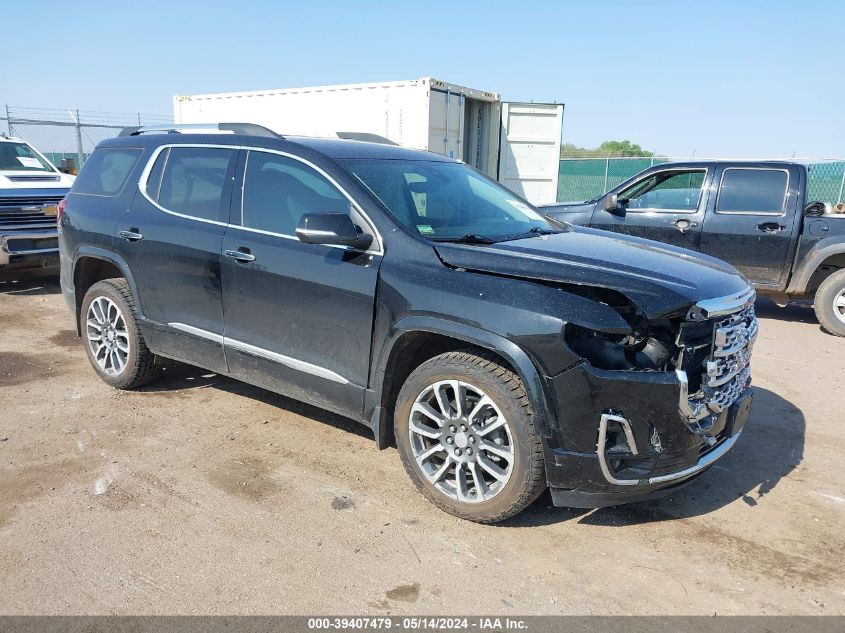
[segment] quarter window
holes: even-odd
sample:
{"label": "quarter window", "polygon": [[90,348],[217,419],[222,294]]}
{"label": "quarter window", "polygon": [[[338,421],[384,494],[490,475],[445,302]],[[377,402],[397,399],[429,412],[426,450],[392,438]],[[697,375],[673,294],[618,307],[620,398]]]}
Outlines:
{"label": "quarter window", "polygon": [[663,211],[676,211],[692,213],[697,210],[706,173],[706,170],[674,170],[654,173],[621,191],[618,195],[619,199],[627,204],[627,208],[631,210],[643,209]]}
{"label": "quarter window", "polygon": [[773,215],[779,215],[783,213],[788,177],[787,172],[780,170],[727,168],[723,173],[720,191],[717,202],[716,211],[722,213],[739,213]]}
{"label": "quarter window", "polygon": [[[157,203],[166,209],[201,219],[226,222],[228,214],[228,205],[224,203],[223,194],[226,177],[231,168],[235,153],[232,149],[201,147],[171,147],[163,169]],[[158,165],[154,165],[154,173]]]}
{"label": "quarter window", "polygon": [[74,193],[104,196],[116,196],[122,189],[143,151],[139,148],[102,148],[95,151],[89,158],[75,181],[72,189]]}
{"label": "quarter window", "polygon": [[310,213],[350,213],[350,205],[345,196],[329,181],[315,170],[296,160],[280,155],[251,151],[248,156],[245,174],[242,214],[242,226],[292,236],[303,214]]}

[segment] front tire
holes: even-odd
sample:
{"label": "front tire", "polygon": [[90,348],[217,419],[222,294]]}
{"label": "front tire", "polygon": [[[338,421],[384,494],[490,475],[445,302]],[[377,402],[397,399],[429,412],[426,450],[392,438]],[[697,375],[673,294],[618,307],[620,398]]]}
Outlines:
{"label": "front tire", "polygon": [[819,287],[814,298],[814,309],[818,319],[824,329],[831,334],[838,336],[845,336],[845,269],[836,272],[826,278]]}
{"label": "front tire", "polygon": [[420,492],[437,507],[460,518],[482,523],[494,523],[514,516],[533,502],[546,487],[542,443],[535,430],[533,411],[521,380],[494,356],[483,352],[458,351],[439,355],[420,365],[407,379],[398,396],[394,420],[394,430],[398,449],[406,471]]}
{"label": "front tire", "polygon": [[103,381],[115,388],[126,390],[148,384],[159,376],[161,367],[156,357],[147,347],[139,328],[134,301],[125,279],[107,279],[96,283],[89,289],[83,300],[80,317],[86,352],[93,367]]}

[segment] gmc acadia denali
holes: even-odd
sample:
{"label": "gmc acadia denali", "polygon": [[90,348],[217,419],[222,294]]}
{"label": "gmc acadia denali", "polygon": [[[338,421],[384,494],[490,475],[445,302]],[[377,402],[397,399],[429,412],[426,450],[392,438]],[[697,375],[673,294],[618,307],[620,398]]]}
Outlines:
{"label": "gmc acadia denali", "polygon": [[749,360],[758,325],[753,310],[754,291],[736,270],[715,258],[634,237],[547,222],[532,206],[468,166],[442,156],[381,143],[339,139],[285,138],[251,123],[177,128],[132,128],[98,146],[60,208],[61,282],[91,364],[105,382],[124,390],[155,380],[165,358],[190,363],[354,418],[371,427],[380,448],[395,442],[408,474],[422,494],[445,511],[478,522],[494,522],[516,515],[549,486],[556,506],[597,507],[650,498],[688,483],[732,448],[742,432],[751,404]]}

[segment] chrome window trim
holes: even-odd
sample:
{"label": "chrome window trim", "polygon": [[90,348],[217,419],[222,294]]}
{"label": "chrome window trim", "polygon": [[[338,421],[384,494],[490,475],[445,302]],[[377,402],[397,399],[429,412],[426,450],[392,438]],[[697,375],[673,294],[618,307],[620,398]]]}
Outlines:
{"label": "chrome window trim", "polygon": [[[384,248],[382,237],[375,224],[346,190],[342,187],[330,176],[320,168],[307,160],[289,153],[281,151],[249,146],[201,143],[173,143],[158,146],[148,160],[139,178],[138,187],[140,192],[148,202],[164,213],[185,219],[277,237],[302,242],[294,235],[287,235],[253,228],[245,227],[240,224],[235,224],[202,218],[182,213],[165,208],[150,197],[146,190],[149,175],[160,153],[166,149],[183,147],[243,150],[247,151],[247,162],[249,151],[260,151],[285,156],[298,161],[310,167],[322,175],[343,194],[370,228],[374,237],[374,242],[378,245],[378,249],[368,249],[364,254],[383,256]],[[341,245],[332,245],[326,244],[321,246],[349,251],[355,250]],[[241,181],[241,215],[243,212],[243,201],[244,181]],[[246,173],[244,168],[244,179]]]}
{"label": "chrome window trim", "polygon": [[[789,195],[791,180],[790,170],[786,168],[734,166],[723,168],[720,178],[716,200],[713,209],[716,214],[723,215],[745,215],[754,216],[783,217],[786,213],[786,205]],[[768,212],[750,211],[734,210],[720,211],[719,206],[724,178],[727,171],[779,171],[786,174],[786,183],[780,212],[774,211]]]}
{"label": "chrome window trim", "polygon": [[[626,212],[637,213],[662,213],[692,215],[698,213],[700,207],[705,186],[710,169],[709,167],[689,168],[679,167],[675,168],[659,169],[631,183],[626,189],[630,188],[658,173],[673,171],[684,171],[689,172],[704,171],[704,178],[699,192],[699,196],[694,210],[669,209],[647,208],[635,208],[633,209],[626,207]],[[621,191],[617,195],[621,194]]]}
{"label": "chrome window trim", "polygon": [[[241,224],[230,226],[252,232],[300,241],[296,235],[290,235],[244,226],[243,219],[244,199],[246,172],[249,162],[249,156],[252,151],[273,154],[289,158],[303,164],[312,169],[322,176],[346,198],[351,205],[369,227],[374,237],[374,242],[378,248],[365,250],[364,254],[383,255],[384,251],[382,238],[374,223],[349,193],[333,178],[323,170],[309,161],[293,154],[287,152],[258,147],[251,147],[241,149],[247,149],[247,156],[244,166],[241,184]],[[321,245],[329,247],[350,250],[347,246],[336,245]]]}
{"label": "chrome window trim", "polygon": [[[196,144],[187,143],[183,144],[171,144],[159,145],[148,160],[143,170],[139,179],[138,186],[140,192],[147,201],[163,212],[173,216],[219,226],[228,226],[228,223],[194,216],[167,209],[151,198],[147,192],[147,187],[148,179],[156,160],[161,152],[167,149],[175,147],[225,149],[238,151],[244,147],[238,146],[219,144]],[[164,169],[161,176],[164,177]]]}
{"label": "chrome window trim", "polygon": [[171,322],[166,324],[173,329],[199,337],[245,353],[279,363],[296,370],[341,384],[351,384],[348,379],[332,370],[262,348],[234,339],[179,322]]}

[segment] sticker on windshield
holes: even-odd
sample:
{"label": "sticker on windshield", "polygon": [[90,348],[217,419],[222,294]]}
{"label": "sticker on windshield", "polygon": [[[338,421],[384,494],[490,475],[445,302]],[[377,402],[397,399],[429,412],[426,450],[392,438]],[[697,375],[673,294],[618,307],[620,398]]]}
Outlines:
{"label": "sticker on windshield", "polygon": [[433,228],[429,225],[417,225],[417,228],[420,234],[425,235],[429,235],[434,233],[435,232]]}
{"label": "sticker on windshield", "polygon": [[517,209],[524,213],[532,219],[539,220],[543,220],[542,216],[530,208],[528,205],[521,201],[514,199],[508,199],[507,202]]}
{"label": "sticker on windshield", "polygon": [[37,158],[29,157],[17,157],[18,161],[25,167],[43,169],[43,166]]}

